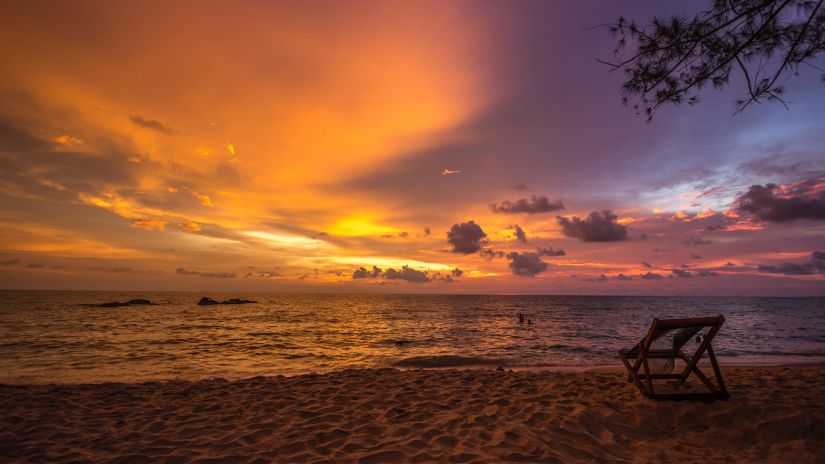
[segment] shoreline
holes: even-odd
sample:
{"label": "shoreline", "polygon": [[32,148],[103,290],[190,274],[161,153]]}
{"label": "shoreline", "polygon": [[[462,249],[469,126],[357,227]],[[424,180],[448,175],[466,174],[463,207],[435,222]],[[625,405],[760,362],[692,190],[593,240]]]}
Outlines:
{"label": "shoreline", "polygon": [[0,385],[0,459],[4,462],[254,462],[258,461],[330,463],[499,462],[662,462],[813,462],[825,454],[825,409],[820,401],[825,392],[825,368],[817,366],[739,368],[722,367],[731,399],[709,403],[695,401],[657,402],[644,398],[622,372],[499,371],[494,369],[352,369],[329,373],[243,379],[59,385]]}
{"label": "shoreline", "polygon": [[[617,359],[616,364],[572,365],[554,365],[550,366],[538,365],[511,365],[491,363],[468,364],[437,366],[401,366],[397,365],[379,366],[351,366],[322,371],[310,371],[288,373],[272,372],[243,375],[214,374],[188,377],[121,379],[114,379],[85,382],[12,382],[0,381],[0,386],[62,386],[116,384],[134,384],[180,382],[196,382],[216,380],[234,382],[257,378],[290,378],[304,376],[322,376],[348,371],[361,371],[391,369],[401,371],[431,370],[436,371],[494,371],[501,368],[509,372],[520,372],[591,373],[620,373],[626,371]],[[718,357],[722,370],[731,369],[753,369],[825,367],[825,355],[814,355],[806,356],[794,355],[792,356],[773,356],[768,358],[748,357],[749,361],[742,363],[733,363],[729,360],[743,357]],[[700,360],[699,366],[705,368],[707,359]],[[754,359],[761,359],[761,362],[754,362]],[[789,358],[793,358],[792,362],[787,362]]]}

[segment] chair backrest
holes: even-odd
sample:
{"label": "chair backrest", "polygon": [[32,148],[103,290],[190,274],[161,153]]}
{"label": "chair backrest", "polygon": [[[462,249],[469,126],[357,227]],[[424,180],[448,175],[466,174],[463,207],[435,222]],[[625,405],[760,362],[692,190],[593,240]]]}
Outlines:
{"label": "chair backrest", "polygon": [[654,319],[645,337],[635,346],[630,351],[631,354],[637,354],[641,349],[650,350],[655,341],[670,333],[675,331],[670,349],[675,356],[682,347],[704,328],[709,327],[715,333],[724,322],[724,317],[720,315],[715,317],[690,318],[674,319]]}

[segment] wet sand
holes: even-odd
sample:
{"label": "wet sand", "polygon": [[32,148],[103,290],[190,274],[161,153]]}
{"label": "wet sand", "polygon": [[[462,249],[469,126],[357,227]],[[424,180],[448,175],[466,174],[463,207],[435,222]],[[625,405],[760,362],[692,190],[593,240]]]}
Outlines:
{"label": "wet sand", "polygon": [[259,377],[231,382],[222,380],[35,386],[0,385],[0,462],[305,462],[310,463],[517,462],[825,462],[825,367],[804,367],[734,368],[724,370],[731,400],[714,402],[654,402],[643,398],[621,372],[544,372],[480,370],[350,370],[321,375],[286,377]]}

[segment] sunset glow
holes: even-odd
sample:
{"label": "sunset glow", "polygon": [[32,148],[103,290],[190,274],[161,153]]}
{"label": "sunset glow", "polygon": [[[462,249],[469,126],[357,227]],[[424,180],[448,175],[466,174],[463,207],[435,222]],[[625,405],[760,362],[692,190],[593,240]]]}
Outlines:
{"label": "sunset glow", "polygon": [[[635,9],[650,14],[673,5],[580,4],[549,2],[260,2],[232,3],[168,2],[49,3],[7,2],[0,7],[2,33],[0,83],[0,276],[4,288],[83,289],[206,289],[313,292],[787,295],[825,295],[825,260],[812,253],[825,250],[825,223],[822,216],[784,216],[778,207],[747,206],[751,186],[778,185],[757,193],[774,201],[825,202],[824,96],[815,74],[797,79],[789,111],[767,104],[731,117],[732,91],[699,106],[667,109],[649,124],[620,103],[620,77],[594,60],[610,55],[610,38],[589,28]],[[470,220],[485,234],[471,235]]]}

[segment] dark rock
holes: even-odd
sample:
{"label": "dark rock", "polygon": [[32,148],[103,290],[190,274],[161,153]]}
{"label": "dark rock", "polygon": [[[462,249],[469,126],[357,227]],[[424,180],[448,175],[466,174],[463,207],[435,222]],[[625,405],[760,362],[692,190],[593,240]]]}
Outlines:
{"label": "dark rock", "polygon": [[91,307],[111,308],[116,307],[129,306],[129,304],[127,303],[115,302],[107,302],[109,303],[93,304],[87,305]]}
{"label": "dark rock", "polygon": [[127,302],[111,302],[95,304],[88,304],[85,306],[94,307],[109,308],[130,306],[133,305],[157,305],[157,303],[153,303],[149,300],[145,299],[134,299]]}
{"label": "dark rock", "polygon": [[496,369],[496,371],[503,372],[505,370],[502,366],[498,366]]}
{"label": "dark rock", "polygon": [[196,304],[201,305],[216,305],[225,304],[229,305],[242,304],[246,304],[257,303],[257,301],[242,299],[234,298],[222,301],[217,301],[208,297],[204,297]]}

